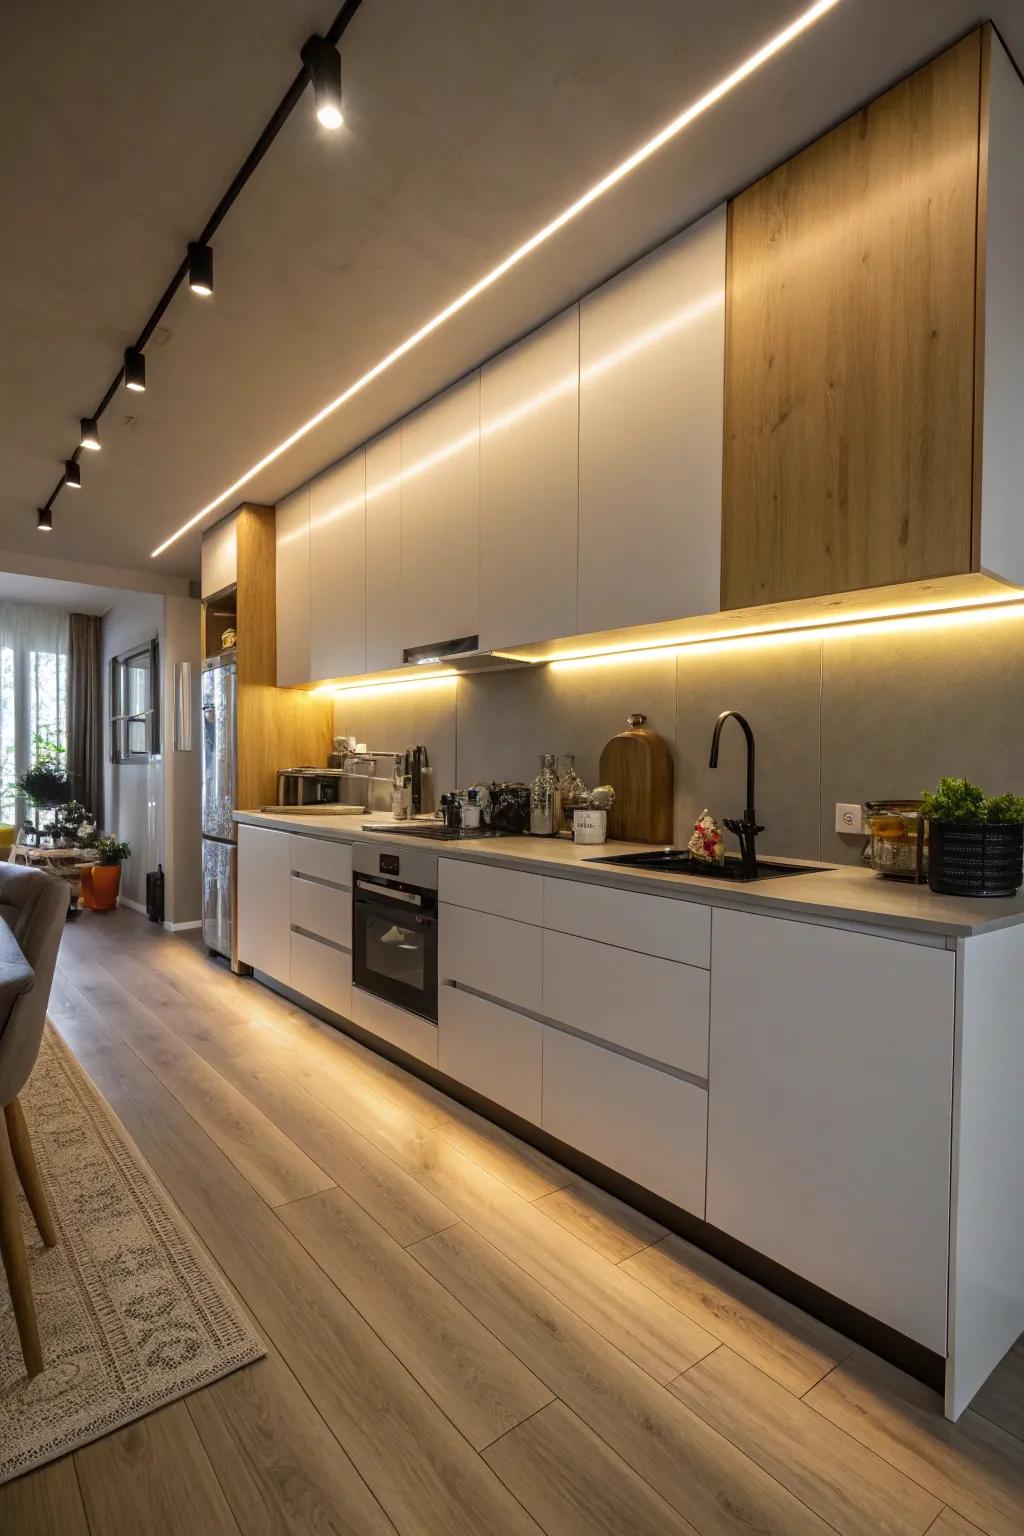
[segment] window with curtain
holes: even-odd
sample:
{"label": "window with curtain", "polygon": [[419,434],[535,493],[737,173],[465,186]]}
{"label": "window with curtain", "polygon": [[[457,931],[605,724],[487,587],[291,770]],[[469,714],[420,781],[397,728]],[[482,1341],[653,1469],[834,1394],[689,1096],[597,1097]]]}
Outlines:
{"label": "window with curtain", "polygon": [[15,792],[15,780],[34,762],[40,741],[64,748],[67,743],[67,686],[69,619],[68,613],[13,603],[0,603],[0,821],[20,826],[27,811],[22,797]]}

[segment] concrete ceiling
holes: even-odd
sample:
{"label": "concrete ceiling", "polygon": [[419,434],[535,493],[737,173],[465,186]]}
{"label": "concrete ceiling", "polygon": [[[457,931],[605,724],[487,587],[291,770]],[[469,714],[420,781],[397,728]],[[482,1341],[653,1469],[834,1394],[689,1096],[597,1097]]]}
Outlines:
{"label": "concrete ceiling", "polygon": [[[148,392],[117,396],[103,419],[103,453],[83,456],[84,490],[60,494],[48,547],[63,559],[154,571],[149,551],[283,438],[798,13],[802,0],[558,0],[437,0],[364,0],[342,43],[347,126],[327,135],[302,103],[228,216],[215,242],[216,296],[207,302],[180,292],[165,317],[162,344],[148,347]],[[6,8],[0,78],[0,199],[6,226],[0,257],[0,546],[10,556],[39,556],[34,507],[47,496],[77,438],[78,418],[95,404],[192,237],[218,200],[295,71],[300,42],[333,19],[332,0],[188,0],[39,5],[17,0]],[[842,0],[833,13],[245,488],[249,498],[271,502],[777,162],[985,17],[967,0]],[[1016,57],[1024,59],[1024,9],[1019,0],[993,0],[988,10]],[[199,535],[191,535],[156,562],[164,573],[195,574]]]}
{"label": "concrete ceiling", "polygon": [[104,615],[123,596],[122,592],[106,587],[35,576],[0,572],[0,601],[83,614]]}

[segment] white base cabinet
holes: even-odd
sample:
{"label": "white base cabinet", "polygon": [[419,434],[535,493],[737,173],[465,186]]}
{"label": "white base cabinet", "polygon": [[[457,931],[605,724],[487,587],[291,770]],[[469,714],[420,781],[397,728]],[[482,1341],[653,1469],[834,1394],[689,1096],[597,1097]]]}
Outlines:
{"label": "white base cabinet", "polygon": [[552,1028],[545,1028],[543,1047],[543,1130],[697,1216],[704,1217],[708,1094],[698,1086]]}
{"label": "white base cabinet", "polygon": [[442,903],[440,909],[439,934],[439,980],[460,982],[473,989],[524,1009],[540,1011],[542,1004],[542,930],[537,927],[484,913]]}
{"label": "white base cabinet", "polygon": [[237,890],[238,958],[242,962],[284,984],[289,984],[291,943],[289,890],[290,870],[289,833],[246,824],[238,827],[238,867]]}
{"label": "white base cabinet", "polygon": [[439,989],[439,1070],[537,1126],[541,1121],[543,1026],[534,1020],[448,984]]}
{"label": "white base cabinet", "polygon": [[716,909],[713,922],[707,1221],[831,1293],[938,1353],[945,1356],[956,957],[947,950],[810,924]]}
{"label": "white base cabinet", "polygon": [[238,835],[238,941],[239,959],[313,1003],[387,1041],[613,1171],[697,1217],[946,1360],[946,1414],[956,1419],[1024,1328],[1024,1243],[1016,1217],[1024,1187],[1024,1138],[1018,1100],[1024,1060],[1018,995],[1024,964],[1024,928],[1009,928],[942,947],[925,936],[869,931],[720,908],[447,858],[439,861],[441,903],[438,1026],[351,985],[351,848],[325,838],[244,824]]}
{"label": "white base cabinet", "polygon": [[351,1010],[349,1016],[353,1022],[433,1067],[438,1066],[438,1027],[430,1022],[353,985],[351,996]]}
{"label": "white base cabinet", "polygon": [[291,927],[350,950],[352,939],[352,893],[294,873],[291,877],[290,902]]}
{"label": "white base cabinet", "polygon": [[709,971],[547,930],[543,936],[543,1011],[545,1016],[577,1030],[705,1080],[708,1073]]}
{"label": "white base cabinet", "polygon": [[293,991],[344,1018],[350,1017],[352,990],[351,980],[352,968],[351,954],[337,947],[293,930],[290,943],[291,974],[289,984]]}

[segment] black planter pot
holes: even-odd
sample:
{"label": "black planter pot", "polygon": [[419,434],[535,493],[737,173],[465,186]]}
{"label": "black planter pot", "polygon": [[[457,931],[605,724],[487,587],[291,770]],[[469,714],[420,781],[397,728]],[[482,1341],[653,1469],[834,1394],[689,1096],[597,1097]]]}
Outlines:
{"label": "black planter pot", "polygon": [[936,893],[965,896],[988,897],[1013,896],[1024,881],[1024,823],[988,823],[972,824],[931,821],[929,825],[928,860],[928,885]]}

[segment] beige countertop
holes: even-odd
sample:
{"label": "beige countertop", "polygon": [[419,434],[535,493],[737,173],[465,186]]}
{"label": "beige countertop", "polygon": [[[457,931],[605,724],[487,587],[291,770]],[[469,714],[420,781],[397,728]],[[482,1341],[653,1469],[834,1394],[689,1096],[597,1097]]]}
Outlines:
{"label": "beige countertop", "polygon": [[[565,839],[522,837],[467,839],[451,842],[402,837],[402,825],[386,815],[288,815],[279,813],[237,812],[236,821],[344,842],[415,848],[447,858],[460,858],[495,866],[565,877],[712,905],[780,916],[806,916],[953,939],[970,937],[1024,922],[1024,898],[974,899],[935,895],[926,887],[887,880],[856,866],[822,866],[820,872],[771,879],[757,884],[733,884],[704,877],[625,869],[592,860],[623,853],[649,851],[651,846],[617,841],[598,846],[582,846]],[[365,830],[367,822],[388,827],[388,833]]]}

